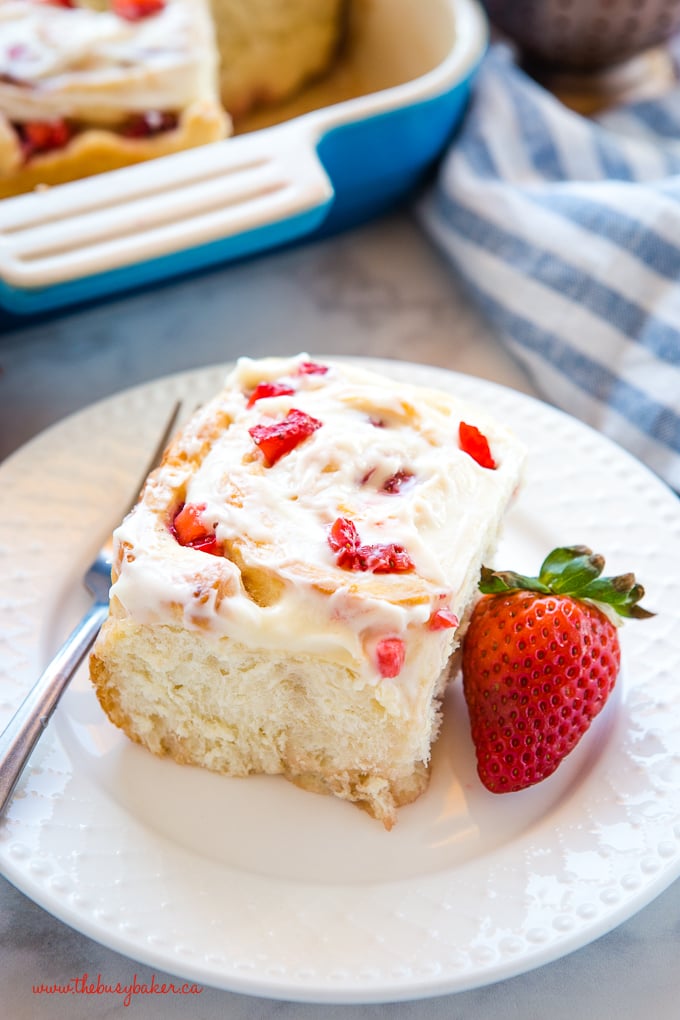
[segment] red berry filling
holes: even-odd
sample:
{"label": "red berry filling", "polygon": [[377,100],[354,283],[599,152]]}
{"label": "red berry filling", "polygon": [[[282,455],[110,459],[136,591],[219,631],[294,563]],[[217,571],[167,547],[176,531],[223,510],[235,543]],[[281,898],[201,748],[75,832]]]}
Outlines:
{"label": "red berry filling", "polygon": [[[247,403],[248,408],[252,407],[255,402],[264,398],[285,395],[291,395],[296,392],[295,388],[289,383],[275,380],[271,382],[266,381],[259,383],[251,393]],[[328,373],[328,367],[318,363],[309,361],[300,363],[295,372],[296,376],[313,375],[322,375]]]}
{"label": "red berry filling", "polygon": [[178,123],[178,116],[174,113],[153,110],[131,115],[121,129],[121,134],[130,138],[142,138],[151,137],[175,129]]}
{"label": "red berry filling", "polygon": [[491,454],[487,438],[480,431],[477,427],[461,422],[459,426],[459,444],[461,449],[468,454],[481,466],[485,468],[493,469],[497,466]]}
{"label": "red berry filling", "polygon": [[297,375],[322,375],[328,372],[328,366],[318,363],[310,361],[305,361],[300,364],[297,369]]}
{"label": "red berry filling", "polygon": [[74,8],[76,5],[74,0],[39,0],[43,4],[57,7],[70,8]]}
{"label": "red berry filling", "polygon": [[381,639],[376,646],[376,659],[379,673],[382,678],[393,678],[399,675],[402,669],[405,659],[405,644],[401,639],[394,637]]}
{"label": "red berry filling", "polygon": [[151,16],[158,14],[164,9],[167,0],[111,0],[111,10],[118,16],[129,21],[138,21]]}
{"label": "red berry filling", "polygon": [[353,522],[346,518],[338,518],[331,527],[328,536],[329,545],[336,554],[336,561],[339,566],[352,571],[379,573],[405,573],[414,570],[414,565],[409,555],[403,547],[394,543],[369,545],[361,544],[358,532]]}
{"label": "red berry filling", "polygon": [[173,520],[171,530],[180,545],[215,555],[222,555],[222,549],[216,538],[213,530],[205,525],[201,518],[206,509],[206,504],[185,504],[180,507]]}
{"label": "red berry filling", "polygon": [[258,400],[266,398],[287,395],[292,395],[295,391],[291,386],[285,383],[277,382],[260,382],[252,392],[247,402],[247,408],[251,408]]}
{"label": "red berry filling", "polygon": [[72,136],[72,132],[67,122],[62,118],[56,118],[49,121],[31,121],[16,126],[25,161],[29,159],[35,155],[62,148],[67,145]]}
{"label": "red berry filling", "polygon": [[[23,60],[31,57],[31,51],[29,47],[21,43],[16,43],[9,46],[6,51],[7,58],[11,61]],[[17,81],[11,75],[3,74],[3,80],[10,81],[8,82]]]}
{"label": "red berry filling", "polygon": [[410,472],[401,470],[397,472],[389,478],[383,483],[382,490],[387,493],[394,494],[399,493],[403,487],[413,480],[414,476]]}
{"label": "red berry filling", "polygon": [[248,430],[253,440],[262,452],[268,467],[273,466],[280,458],[289,453],[316,430],[321,427],[323,423],[302,411],[292,408],[284,420],[268,425],[256,425]]}

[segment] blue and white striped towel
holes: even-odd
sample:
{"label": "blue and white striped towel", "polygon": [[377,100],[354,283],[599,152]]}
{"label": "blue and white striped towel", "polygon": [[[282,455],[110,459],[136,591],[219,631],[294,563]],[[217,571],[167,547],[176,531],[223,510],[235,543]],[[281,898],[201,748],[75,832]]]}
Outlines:
{"label": "blue and white striped towel", "polygon": [[512,353],[524,364],[545,399],[584,420],[632,452],[680,492],[680,86],[662,97],[615,110],[593,120],[572,112],[515,66],[509,49],[498,44],[490,50],[475,81],[472,101],[460,132],[444,160],[437,180],[418,206],[421,222],[447,255]]}

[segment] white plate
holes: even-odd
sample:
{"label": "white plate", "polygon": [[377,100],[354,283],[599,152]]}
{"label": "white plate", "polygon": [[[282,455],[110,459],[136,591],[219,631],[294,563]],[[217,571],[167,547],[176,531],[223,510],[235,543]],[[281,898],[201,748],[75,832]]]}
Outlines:
{"label": "white plate", "polygon": [[[82,671],[73,682],[36,753],[0,830],[0,861],[5,875],[33,900],[67,923],[117,951],[199,983],[271,997],[331,1002],[400,1000],[466,989],[528,970],[585,944],[640,909],[680,874],[680,507],[674,495],[632,458],[578,422],[519,393],[432,367],[373,362],[393,374],[490,403],[530,444],[527,484],[509,515],[496,561],[527,571],[555,544],[585,542],[606,556],[608,574],[633,569],[648,589],[647,605],[659,614],[651,621],[627,623],[622,630],[623,670],[614,697],[583,742],[552,778],[521,794],[495,797],[480,787],[458,684],[452,692],[427,794],[404,810],[391,834],[350,804],[301,791],[280,779],[233,780],[154,758],[122,737],[105,719]],[[105,528],[115,522],[170,404],[178,393],[192,404],[215,391],[226,370],[219,368],[171,377],[99,403],[51,429],[7,461],[0,471],[4,510],[0,531],[3,621],[0,726],[4,723],[86,603],[76,582]]]}

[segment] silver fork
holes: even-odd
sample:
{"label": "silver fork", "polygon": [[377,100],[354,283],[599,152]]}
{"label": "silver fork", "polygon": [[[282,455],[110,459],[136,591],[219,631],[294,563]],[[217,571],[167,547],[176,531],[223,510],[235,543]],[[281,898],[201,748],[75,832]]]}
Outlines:
{"label": "silver fork", "polygon": [[[85,655],[89,650],[108,613],[110,578],[112,559],[112,537],[110,533],[83,577],[84,584],[94,599],[94,603],[74,629],[31,689],[0,737],[0,817],[10,801],[19,779],[60,698]],[[177,402],[174,407],[142,478],[125,513],[135,505],[147,475],[158,464],[179,416],[181,403]]]}

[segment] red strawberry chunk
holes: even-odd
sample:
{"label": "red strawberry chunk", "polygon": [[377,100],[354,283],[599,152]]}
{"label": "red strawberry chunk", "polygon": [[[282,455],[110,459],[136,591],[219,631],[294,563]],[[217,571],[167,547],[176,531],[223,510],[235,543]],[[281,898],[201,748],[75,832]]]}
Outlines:
{"label": "red strawberry chunk", "polygon": [[360,566],[352,568],[375,573],[404,573],[414,571],[414,565],[405,549],[401,546],[393,543],[388,544],[362,545],[357,551],[357,561]]}
{"label": "red strawberry chunk", "polygon": [[179,543],[183,545],[189,545],[194,541],[206,537],[207,531],[201,519],[201,515],[206,509],[206,504],[184,504],[178,511],[173,520],[173,528]]}
{"label": "red strawberry chunk", "polygon": [[435,631],[454,628],[458,626],[459,620],[456,614],[447,609],[439,609],[432,612],[428,622],[428,629]]}
{"label": "red strawberry chunk", "polygon": [[388,493],[393,494],[399,493],[404,486],[415,478],[412,473],[404,470],[400,470],[390,477],[383,483],[382,490]]}
{"label": "red strawberry chunk", "polygon": [[125,20],[132,21],[138,21],[150,16],[156,15],[162,11],[166,4],[166,0],[111,0],[111,8],[114,13]]}
{"label": "red strawberry chunk", "polygon": [[287,395],[291,395],[296,391],[288,384],[280,382],[260,382],[252,392],[247,402],[247,408],[251,408],[258,400],[266,398]]}
{"label": "red strawberry chunk", "polygon": [[393,637],[380,639],[376,647],[376,661],[381,678],[393,678],[399,675],[404,665],[406,648],[404,642],[400,638]]}
{"label": "red strawberry chunk", "polygon": [[76,5],[74,0],[39,0],[42,4],[51,6],[67,8],[74,8]]}
{"label": "red strawberry chunk", "polygon": [[488,441],[478,428],[461,421],[459,428],[459,445],[462,450],[470,455],[480,466],[490,469],[495,469],[497,466],[491,454]]}
{"label": "red strawberry chunk", "polygon": [[206,504],[186,504],[181,507],[174,517],[171,530],[180,545],[189,547],[215,555],[222,555],[222,549],[216,538],[213,530],[205,525],[202,519],[202,515],[206,509]]}
{"label": "red strawberry chunk", "polygon": [[21,140],[24,158],[28,160],[36,154],[62,148],[68,143],[71,137],[71,130],[67,122],[62,118],[56,118],[49,121],[31,121],[20,125],[18,129]]}
{"label": "red strawberry chunk", "polygon": [[337,565],[343,568],[359,572],[388,573],[403,573],[413,571],[414,565],[406,550],[401,546],[394,543],[384,544],[361,544],[358,532],[353,522],[346,518],[338,518],[329,530],[328,541],[331,548],[336,554]]}
{"label": "red strawberry chunk", "polygon": [[336,561],[339,566],[349,569],[360,569],[354,566],[358,549],[360,545],[359,534],[353,522],[346,518],[338,518],[331,526],[328,537],[328,541],[331,548],[336,554]]}
{"label": "red strawberry chunk", "polygon": [[268,425],[260,424],[253,427],[248,430],[253,440],[262,452],[268,467],[273,466],[280,458],[289,453],[315,431],[322,426],[322,422],[300,410],[293,408],[288,413],[284,420]]}
{"label": "red strawberry chunk", "polygon": [[310,361],[305,361],[300,364],[297,369],[297,375],[322,375],[328,372],[328,366],[318,363]]}
{"label": "red strawberry chunk", "polygon": [[218,542],[214,534],[208,535],[203,539],[197,540],[191,543],[191,548],[211,554],[219,556],[223,555],[222,547]]}

